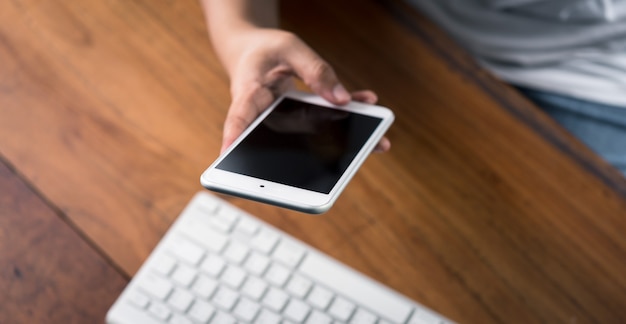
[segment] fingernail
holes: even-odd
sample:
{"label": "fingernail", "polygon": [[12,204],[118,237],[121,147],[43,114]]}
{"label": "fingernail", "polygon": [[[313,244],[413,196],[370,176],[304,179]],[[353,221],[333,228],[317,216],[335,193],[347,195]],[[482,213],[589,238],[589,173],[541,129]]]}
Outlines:
{"label": "fingernail", "polygon": [[333,95],[337,101],[342,102],[348,102],[350,99],[350,95],[347,91],[342,85],[343,84],[337,84],[333,89]]}

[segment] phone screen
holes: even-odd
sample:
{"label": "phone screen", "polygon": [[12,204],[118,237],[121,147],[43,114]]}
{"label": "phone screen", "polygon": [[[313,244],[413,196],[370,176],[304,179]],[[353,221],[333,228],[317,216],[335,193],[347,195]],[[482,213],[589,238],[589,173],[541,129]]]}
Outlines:
{"label": "phone screen", "polygon": [[218,164],[216,168],[260,179],[327,194],[329,193],[382,120],[376,117],[324,107],[288,98],[284,98],[271,113]]}

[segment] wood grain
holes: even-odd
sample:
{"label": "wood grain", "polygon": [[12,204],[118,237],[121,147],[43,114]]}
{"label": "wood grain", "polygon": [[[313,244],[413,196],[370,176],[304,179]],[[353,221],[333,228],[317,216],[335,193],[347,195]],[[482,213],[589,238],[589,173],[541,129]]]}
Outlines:
{"label": "wood grain", "polygon": [[0,244],[0,310],[0,323],[101,323],[108,308],[122,290],[127,280],[101,256],[93,247],[88,245],[56,212],[4,164],[0,163]]}
{"label": "wood grain", "polygon": [[[626,316],[626,184],[622,177],[517,93],[482,70],[435,26],[398,1],[283,1],[282,24],[299,35],[332,64],[349,89],[371,88],[379,94],[381,104],[393,109],[397,118],[388,135],[393,144],[390,153],[371,155],[329,213],[315,217],[239,199],[222,197],[408,296],[462,323],[620,323]],[[199,186],[199,174],[218,155],[222,123],[230,100],[227,78],[211,50],[197,1],[142,0],[78,1],[13,0],[0,5],[0,153],[31,184],[128,276],[133,274]]]}

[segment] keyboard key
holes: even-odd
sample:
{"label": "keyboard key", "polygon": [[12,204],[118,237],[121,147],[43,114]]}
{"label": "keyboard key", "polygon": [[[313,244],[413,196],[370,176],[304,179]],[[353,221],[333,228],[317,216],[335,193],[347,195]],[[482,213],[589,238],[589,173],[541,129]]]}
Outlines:
{"label": "keyboard key", "polygon": [[211,226],[221,232],[228,233],[232,230],[239,217],[239,212],[235,209],[226,204],[222,204],[211,218],[210,216],[209,221]]}
{"label": "keyboard key", "polygon": [[250,256],[247,259],[244,265],[245,269],[251,273],[255,275],[260,276],[265,272],[268,267],[270,263],[270,259],[263,255],[259,254],[255,252],[251,252]]}
{"label": "keyboard key", "polygon": [[216,217],[212,217],[210,220],[211,226],[215,229],[221,232],[225,233],[229,233],[232,229],[234,225],[234,221],[230,219],[227,217],[221,217],[217,214]]}
{"label": "keyboard key", "polygon": [[272,255],[273,259],[277,261],[281,262],[291,268],[295,268],[299,263],[305,253],[304,248],[300,245],[286,238],[281,240]]}
{"label": "keyboard key", "polygon": [[245,298],[241,298],[235,307],[233,314],[234,315],[244,321],[251,322],[255,317],[259,311],[260,307],[257,303],[253,302]]}
{"label": "keyboard key", "polygon": [[228,240],[228,237],[224,234],[217,231],[203,222],[192,219],[181,224],[182,229],[181,231],[187,236],[203,246],[214,252],[221,252]]}
{"label": "keyboard key", "polygon": [[322,313],[316,310],[315,309],[307,319],[306,324],[329,324],[333,322],[332,318],[328,315],[324,313]]}
{"label": "keyboard key", "polygon": [[170,324],[194,324],[193,321],[182,315],[177,314],[173,314],[169,321],[167,322]]}
{"label": "keyboard key", "polygon": [[248,247],[236,241],[231,241],[227,247],[223,254],[226,259],[236,264],[242,263],[249,251]]}
{"label": "keyboard key", "polygon": [[197,207],[191,210],[191,211],[195,213],[197,213],[197,217],[205,218],[208,216],[206,215],[211,215],[215,213],[219,207],[221,205],[219,201],[214,199],[203,199],[199,200],[196,200],[198,204],[194,206]]}
{"label": "keyboard key", "polygon": [[328,306],[334,296],[332,292],[324,288],[319,286],[315,286],[307,298],[308,302],[313,306],[321,310],[325,310]]}
{"label": "keyboard key", "polygon": [[157,272],[167,277],[172,271],[176,265],[176,260],[172,257],[169,255],[164,254],[159,256],[154,264],[154,265],[153,269]]}
{"label": "keyboard key", "polygon": [[241,285],[246,277],[246,273],[240,268],[229,266],[224,272],[220,278],[223,283],[231,287],[231,288],[238,289]]}
{"label": "keyboard key", "polygon": [[216,306],[226,311],[230,311],[234,305],[237,301],[238,297],[238,293],[228,288],[224,287],[220,287],[212,299]]}
{"label": "keyboard key", "polygon": [[188,287],[195,278],[196,276],[196,270],[186,265],[180,264],[176,269],[172,275],[172,280],[178,284],[184,287]]}
{"label": "keyboard key", "polygon": [[286,290],[294,296],[300,299],[304,299],[304,298],[312,287],[312,282],[304,277],[297,275],[293,275],[287,285]]}
{"label": "keyboard key", "polygon": [[236,322],[236,318],[231,315],[222,312],[218,312],[215,317],[211,320],[211,324],[235,324]]}
{"label": "keyboard key", "polygon": [[350,321],[350,324],[375,324],[378,320],[377,316],[376,316],[370,312],[363,309],[357,309],[357,310],[354,315]]}
{"label": "keyboard key", "polygon": [[170,316],[171,315],[171,311],[165,306],[161,304],[157,303],[151,303],[149,307],[148,308],[149,313],[159,320],[163,320],[163,321],[167,320]]}
{"label": "keyboard key", "polygon": [[165,300],[165,299],[173,289],[173,285],[167,280],[157,275],[152,273],[148,273],[140,279],[139,287],[147,293],[159,300]]}
{"label": "keyboard key", "polygon": [[207,302],[202,300],[196,300],[189,311],[189,316],[194,320],[201,323],[207,323],[208,321],[215,312],[215,308]]}
{"label": "keyboard key", "polygon": [[266,273],[264,277],[268,282],[276,286],[281,287],[285,284],[288,279],[290,275],[289,269],[279,264],[273,264]]}
{"label": "keyboard key", "polygon": [[355,310],[355,306],[354,303],[350,302],[345,299],[340,297],[336,297],[333,301],[329,309],[329,314],[334,317],[341,321],[347,321]]}
{"label": "keyboard key", "polygon": [[130,303],[139,308],[142,309],[148,306],[150,300],[147,296],[140,292],[136,291],[131,291],[128,295],[128,299]]}
{"label": "keyboard key", "polygon": [[250,245],[258,251],[266,254],[270,254],[279,239],[279,235],[271,230],[265,229],[261,229],[259,233],[252,239]]}
{"label": "keyboard key", "polygon": [[222,219],[225,222],[229,223],[233,225],[236,223],[239,217],[240,211],[237,209],[228,205],[224,204],[223,203],[217,212],[214,217]]}
{"label": "keyboard key", "polygon": [[283,308],[288,300],[288,295],[284,291],[273,288],[269,288],[268,292],[265,295],[262,301],[263,304],[273,311],[280,312]]}
{"label": "keyboard key", "polygon": [[246,236],[250,237],[257,233],[260,227],[259,223],[251,219],[252,218],[242,217],[244,218],[240,218],[239,222],[236,224],[235,231]]}
{"label": "keyboard key", "polygon": [[208,300],[213,294],[216,290],[218,286],[217,281],[204,275],[199,275],[196,281],[193,283],[192,290],[198,297]]}
{"label": "keyboard key", "polygon": [[170,296],[167,301],[168,305],[169,305],[174,309],[183,313],[187,311],[192,302],[194,298],[192,294],[184,290],[176,289]]}
{"label": "keyboard key", "polygon": [[218,277],[225,268],[226,263],[220,256],[214,255],[209,255],[202,263],[200,267],[201,270],[213,277]]}
{"label": "keyboard key", "polygon": [[300,301],[295,299],[291,299],[288,304],[283,313],[286,318],[293,321],[297,323],[302,323],[311,310],[311,307]]}
{"label": "keyboard key", "polygon": [[170,324],[194,324],[191,320],[187,318],[182,316],[183,315],[174,314],[170,320],[169,321]]}
{"label": "keyboard key", "polygon": [[266,282],[254,277],[249,276],[243,286],[241,291],[245,295],[249,297],[254,300],[259,300],[263,295],[267,289],[268,285]]}
{"label": "keyboard key", "polygon": [[194,266],[197,265],[204,254],[204,250],[194,243],[193,243],[186,239],[179,236],[174,236],[168,243],[168,249],[181,260],[186,262]]}
{"label": "keyboard key", "polygon": [[437,324],[444,323],[443,319],[438,316],[435,314],[425,309],[415,309],[415,310],[407,324]]}
{"label": "keyboard key", "polygon": [[272,312],[266,309],[263,309],[255,321],[255,324],[277,324],[281,322],[281,317],[275,313]]}

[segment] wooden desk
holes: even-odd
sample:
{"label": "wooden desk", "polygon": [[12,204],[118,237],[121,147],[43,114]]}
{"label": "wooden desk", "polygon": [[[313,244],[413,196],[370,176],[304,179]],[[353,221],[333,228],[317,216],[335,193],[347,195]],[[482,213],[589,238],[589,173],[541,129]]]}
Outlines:
{"label": "wooden desk", "polygon": [[[516,93],[479,69],[471,59],[434,26],[398,2],[341,0],[329,2],[283,1],[284,25],[299,34],[333,65],[349,89],[375,88],[382,104],[394,109],[398,119],[388,134],[393,146],[390,153],[371,156],[330,212],[318,218],[238,199],[224,198],[404,294],[462,323],[620,323],[626,316],[626,181]],[[0,3],[0,323],[101,323],[105,312],[185,204],[200,187],[199,174],[218,154],[222,124],[229,102],[228,80],[211,50],[197,1],[81,0],[62,1],[16,0]]]}

